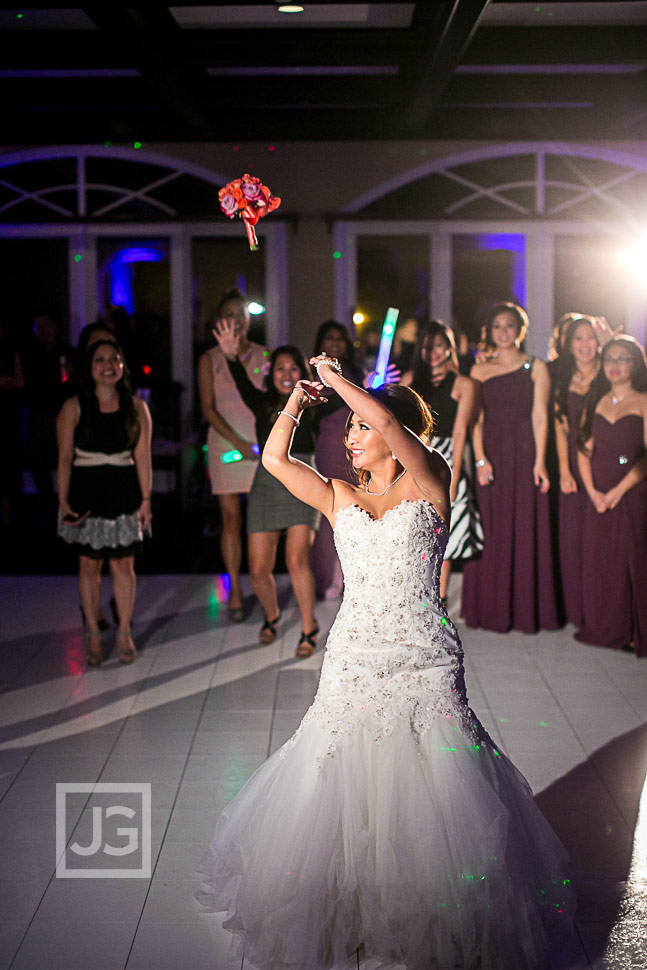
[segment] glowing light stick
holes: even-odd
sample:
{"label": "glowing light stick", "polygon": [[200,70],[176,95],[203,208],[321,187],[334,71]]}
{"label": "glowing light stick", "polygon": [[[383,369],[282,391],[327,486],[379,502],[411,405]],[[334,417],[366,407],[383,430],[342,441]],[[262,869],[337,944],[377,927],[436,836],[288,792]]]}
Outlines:
{"label": "glowing light stick", "polygon": [[381,339],[378,352],[374,378],[371,387],[376,388],[384,384],[397,321],[399,313],[399,308],[388,307],[382,330]]}
{"label": "glowing light stick", "polygon": [[[237,462],[243,460],[243,456],[241,452],[236,449],[229,450],[221,456],[221,461],[226,464]],[[251,447],[254,454],[259,455],[260,453],[260,446],[254,443]]]}

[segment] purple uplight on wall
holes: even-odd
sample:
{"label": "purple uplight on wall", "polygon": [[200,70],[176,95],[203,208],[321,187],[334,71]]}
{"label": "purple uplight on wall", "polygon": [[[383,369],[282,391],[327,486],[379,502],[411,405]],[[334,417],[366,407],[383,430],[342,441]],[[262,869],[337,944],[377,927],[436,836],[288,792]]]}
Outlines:
{"label": "purple uplight on wall", "polygon": [[129,247],[118,252],[114,255],[110,263],[110,301],[113,306],[125,308],[130,315],[134,312],[134,300],[132,264],[139,262],[160,262],[164,257],[164,253],[160,250],[149,247]]}
{"label": "purple uplight on wall", "polygon": [[524,234],[508,233],[490,233],[473,236],[473,243],[475,248],[483,250],[503,250],[513,254],[513,267],[512,290],[514,296],[518,303],[525,307],[527,294],[526,287],[526,238]]}

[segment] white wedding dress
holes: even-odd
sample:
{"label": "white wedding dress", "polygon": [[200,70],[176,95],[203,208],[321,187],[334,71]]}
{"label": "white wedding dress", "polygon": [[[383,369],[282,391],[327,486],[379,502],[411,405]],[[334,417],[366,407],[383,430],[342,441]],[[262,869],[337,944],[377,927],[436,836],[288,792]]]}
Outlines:
{"label": "white wedding dress", "polygon": [[257,771],[221,815],[204,867],[209,909],[226,913],[225,927],[234,935],[234,951],[262,970],[322,970],[357,967],[357,949],[384,969],[404,965],[410,970],[447,970],[477,967],[487,970],[541,970],[548,966],[551,934],[569,928],[573,897],[563,872],[564,850],[535,805],[527,781],[495,746],[467,704],[459,635],[440,602],[438,581],[448,530],[429,502],[404,501],[377,520],[355,505],[338,512],[334,534],[346,582],[343,602],[329,636],[317,695],[294,736]]}

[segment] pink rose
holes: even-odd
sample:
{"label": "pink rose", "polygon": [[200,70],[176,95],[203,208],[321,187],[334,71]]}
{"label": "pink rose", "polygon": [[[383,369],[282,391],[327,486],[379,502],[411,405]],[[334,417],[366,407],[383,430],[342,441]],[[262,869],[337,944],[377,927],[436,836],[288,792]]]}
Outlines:
{"label": "pink rose", "polygon": [[248,201],[253,201],[262,197],[262,192],[259,184],[252,182],[244,181],[241,186],[241,189],[244,196]]}
{"label": "pink rose", "polygon": [[230,217],[232,217],[237,213],[238,206],[236,198],[231,194],[226,194],[220,201],[222,210]]}

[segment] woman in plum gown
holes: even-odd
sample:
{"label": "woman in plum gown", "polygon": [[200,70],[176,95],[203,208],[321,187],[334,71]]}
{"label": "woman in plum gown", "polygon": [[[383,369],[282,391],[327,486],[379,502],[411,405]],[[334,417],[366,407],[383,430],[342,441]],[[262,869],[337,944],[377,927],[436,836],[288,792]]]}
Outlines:
{"label": "woman in plum gown", "polygon": [[213,911],[226,912],[225,927],[234,935],[234,951],[262,970],[352,970],[361,951],[385,970],[403,965],[409,970],[445,970],[456,967],[486,970],[543,970],[548,964],[552,934],[569,928],[572,895],[563,874],[563,849],[534,803],[528,784],[491,740],[467,703],[460,638],[439,597],[439,577],[448,530],[450,472],[444,458],[428,446],[432,415],[420,397],[410,389],[393,384],[368,393],[342,378],[329,358],[314,359],[320,379],[342,396],[350,410],[345,439],[360,483],[327,479],[290,456],[290,440],[303,409],[320,390],[319,384],[297,386],[272,429],[263,454],[264,465],[297,496],[326,515],[332,524],[345,578],[344,600],[330,633],[317,696],[293,737],[257,771],[221,815],[206,862],[205,900]]}
{"label": "woman in plum gown", "polygon": [[593,317],[581,316],[572,318],[566,331],[563,347],[555,371],[554,398],[554,429],[559,476],[559,503],[558,508],[560,581],[564,615],[567,622],[580,626],[582,622],[582,547],[584,516],[588,498],[579,475],[577,441],[585,397],[598,373],[600,364],[600,342]]}
{"label": "woman in plum gown", "polygon": [[575,637],[582,642],[605,647],[633,649],[637,656],[647,656],[647,371],[643,350],[632,337],[622,335],[611,340],[603,349],[601,369],[587,396],[582,428],[580,434],[579,473],[589,499],[584,514],[582,587],[583,591],[583,621]]}
{"label": "woman in plum gown", "polygon": [[549,482],[545,462],[548,421],[549,378],[545,362],[530,358],[520,349],[528,324],[523,308],[511,303],[498,303],[491,310],[483,334],[483,347],[489,356],[473,366],[471,375],[480,385],[481,408],[473,433],[477,480],[477,492],[484,533],[483,554],[464,563],[463,614],[468,625],[504,633],[512,628],[530,634],[542,629],[555,629],[559,627],[548,499]]}

